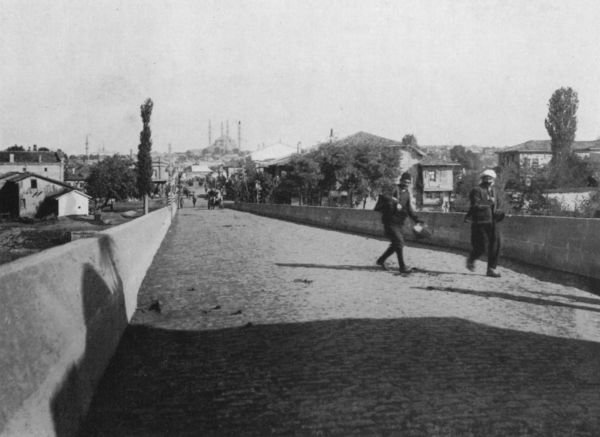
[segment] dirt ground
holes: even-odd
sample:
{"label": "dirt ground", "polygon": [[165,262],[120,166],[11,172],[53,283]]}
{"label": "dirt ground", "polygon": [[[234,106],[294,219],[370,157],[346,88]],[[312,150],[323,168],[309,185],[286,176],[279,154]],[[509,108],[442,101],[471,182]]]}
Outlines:
{"label": "dirt ground", "polygon": [[[0,221],[0,265],[25,256],[71,241],[71,232],[98,232],[116,226],[134,219],[143,214],[143,206],[141,202],[119,202],[114,204],[114,209],[106,208],[102,211],[99,218],[92,216],[68,216],[43,220],[34,220],[30,223],[14,220]],[[152,199],[149,206],[150,212],[166,205],[166,199]]]}

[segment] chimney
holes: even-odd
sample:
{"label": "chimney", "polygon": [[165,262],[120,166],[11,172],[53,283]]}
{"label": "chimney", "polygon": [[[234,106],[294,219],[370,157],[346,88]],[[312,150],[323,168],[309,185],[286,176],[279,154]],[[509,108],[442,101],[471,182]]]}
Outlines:
{"label": "chimney", "polygon": [[14,163],[14,155],[13,153],[9,153],[9,161],[10,163]]}

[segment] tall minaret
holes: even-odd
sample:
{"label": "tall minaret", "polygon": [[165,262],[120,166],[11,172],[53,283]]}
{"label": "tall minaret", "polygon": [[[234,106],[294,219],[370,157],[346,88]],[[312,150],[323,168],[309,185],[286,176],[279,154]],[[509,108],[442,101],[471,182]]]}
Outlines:
{"label": "tall minaret", "polygon": [[226,123],[226,139],[224,142],[224,147],[225,151],[228,151],[229,147],[229,120],[227,120]]}
{"label": "tall minaret", "polygon": [[90,158],[89,157],[89,146],[88,135],[86,135],[85,150],[86,159]]}
{"label": "tall minaret", "polygon": [[208,126],[208,146],[209,148],[212,144],[212,133],[211,122],[209,119]]}
{"label": "tall minaret", "polygon": [[241,150],[241,121],[238,121],[238,142],[237,147],[238,145],[238,150],[242,151]]}

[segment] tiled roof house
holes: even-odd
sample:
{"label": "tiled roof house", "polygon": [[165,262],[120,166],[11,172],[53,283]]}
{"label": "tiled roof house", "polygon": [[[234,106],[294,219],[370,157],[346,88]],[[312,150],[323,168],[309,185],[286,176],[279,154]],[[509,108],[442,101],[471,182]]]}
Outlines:
{"label": "tiled roof house", "polygon": [[2,151],[0,154],[0,175],[12,172],[22,172],[33,173],[59,181],[64,181],[64,160],[62,154],[57,152],[37,151]]}

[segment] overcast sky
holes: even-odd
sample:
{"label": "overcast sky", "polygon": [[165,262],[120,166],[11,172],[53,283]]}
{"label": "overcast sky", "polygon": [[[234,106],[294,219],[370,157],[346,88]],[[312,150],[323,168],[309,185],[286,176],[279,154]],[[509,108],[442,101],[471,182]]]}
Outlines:
{"label": "overcast sky", "polygon": [[231,138],[237,139],[237,120],[242,120],[242,148],[253,151],[260,142],[312,145],[326,137],[331,129],[340,137],[363,131],[398,140],[408,133],[414,134],[421,145],[454,145],[509,146],[533,139],[548,139],[544,124],[549,98],[558,87],[571,86],[579,95],[577,140],[590,140],[600,137],[600,3],[595,0],[556,1],[464,0],[433,1],[217,0],[213,1],[135,0],[0,0],[0,149],[15,144],[45,146],[83,154],[87,134],[92,153],[100,148],[124,154],[137,149],[141,127],[140,106],[148,96],[154,100],[152,123],[153,150],[167,151],[170,142],[175,152],[208,146],[208,120],[212,120],[214,140],[220,133],[220,123],[229,120]]}

